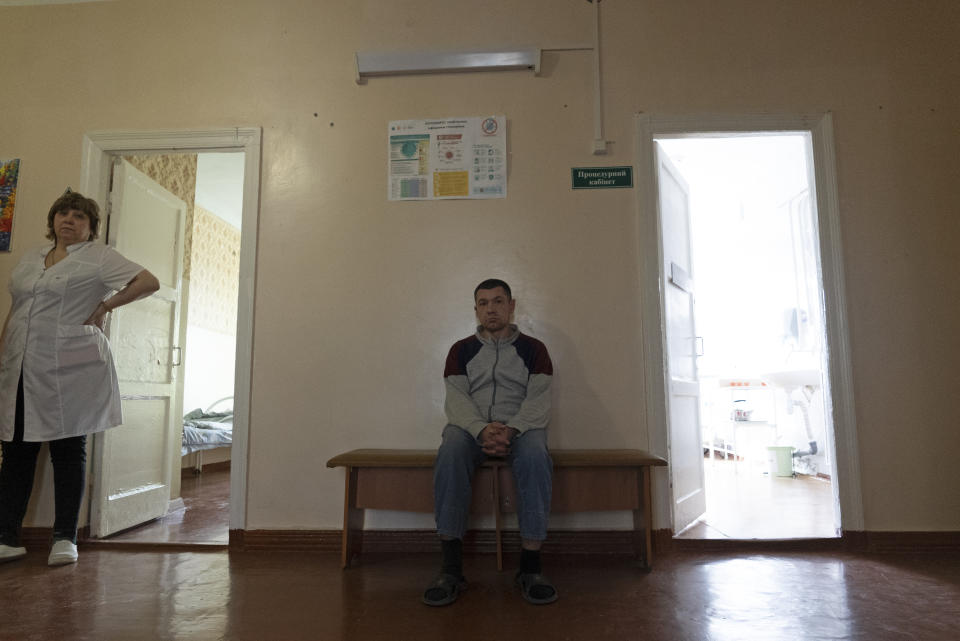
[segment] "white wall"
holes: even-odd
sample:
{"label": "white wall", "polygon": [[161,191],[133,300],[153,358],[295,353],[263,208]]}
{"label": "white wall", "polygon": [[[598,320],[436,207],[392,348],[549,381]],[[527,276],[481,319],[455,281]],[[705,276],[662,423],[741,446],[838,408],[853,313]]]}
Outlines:
{"label": "white wall", "polygon": [[[247,508],[247,528],[340,528],[343,472],[325,469],[326,458],[355,447],[434,447],[443,425],[441,363],[450,343],[472,331],[471,288],[485,276],[502,276],[517,288],[519,325],[547,342],[556,363],[556,409],[549,442],[556,447],[646,447],[652,427],[644,424],[636,193],[632,190],[571,192],[571,166],[632,164],[634,113],[833,112],[867,530],[960,529],[960,493],[951,459],[960,446],[955,418],[958,286],[957,131],[960,5],[951,0],[910,3],[769,2],[758,0],[672,2],[608,0],[602,6],[604,112],[611,153],[600,159],[589,154],[594,131],[590,52],[545,53],[540,77],[525,72],[374,79],[362,87],[353,83],[354,51],[531,44],[551,49],[591,42],[593,5],[579,0],[489,1],[481,6],[460,1],[298,0],[217,2],[176,0],[1,8],[5,70],[0,156],[23,158],[13,254],[0,257],[0,280],[5,280],[25,250],[42,242],[44,212],[55,197],[78,179],[81,136],[88,131],[252,125],[264,127]],[[396,119],[505,113],[508,119],[509,198],[485,202],[389,203],[384,200],[386,122]],[[890,474],[891,461],[908,473]]]}
{"label": "white wall", "polygon": [[[236,337],[188,325],[187,330],[186,345],[189,352],[184,362],[185,381],[183,406],[185,414],[195,409],[207,410],[210,405],[221,399],[234,396],[234,376]],[[225,401],[215,407],[215,412],[232,409],[232,401]]]}

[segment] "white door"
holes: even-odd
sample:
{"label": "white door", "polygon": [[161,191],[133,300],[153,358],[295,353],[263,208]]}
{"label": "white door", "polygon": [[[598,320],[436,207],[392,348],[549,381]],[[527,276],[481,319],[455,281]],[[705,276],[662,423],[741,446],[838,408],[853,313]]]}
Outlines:
{"label": "white door", "polygon": [[180,373],[179,323],[186,204],[125,161],[117,159],[114,166],[107,242],[125,256],[141,264],[158,278],[161,287],[154,295],[115,310],[109,329],[109,336],[117,367],[124,421],[122,425],[97,435],[94,444],[94,484],[91,500],[91,535],[102,537],[166,514],[170,494],[172,457],[178,455],[181,424],[178,389]]}
{"label": "white door", "polygon": [[656,143],[663,256],[663,280],[662,285],[665,320],[668,422],[668,445],[672,492],[674,533],[680,532],[706,512],[706,500],[699,407],[699,384],[697,370],[698,340],[695,327],[692,258],[690,238],[689,191],[685,181],[660,145]]}

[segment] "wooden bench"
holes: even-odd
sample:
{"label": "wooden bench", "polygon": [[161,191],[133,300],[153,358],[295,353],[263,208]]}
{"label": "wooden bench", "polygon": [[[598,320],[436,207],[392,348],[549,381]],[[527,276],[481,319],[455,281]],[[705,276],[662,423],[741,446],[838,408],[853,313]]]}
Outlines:
{"label": "wooden bench", "polygon": [[[587,450],[550,450],[554,466],[551,513],[632,510],[634,551],[646,569],[652,565],[650,468],[667,464],[664,459],[639,450],[623,449]],[[344,467],[346,472],[341,565],[345,569],[362,548],[364,509],[376,509],[433,513],[433,467],[437,450],[359,449],[338,455],[327,461],[327,468]],[[492,513],[494,517],[498,570],[503,568],[502,541],[502,514],[516,511],[516,494],[512,470],[506,461],[488,458],[475,473],[471,513]]]}

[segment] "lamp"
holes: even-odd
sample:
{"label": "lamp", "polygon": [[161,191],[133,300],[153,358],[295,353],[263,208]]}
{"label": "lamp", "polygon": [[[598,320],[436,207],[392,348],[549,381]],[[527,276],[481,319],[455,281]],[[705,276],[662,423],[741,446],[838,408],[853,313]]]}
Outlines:
{"label": "lamp", "polygon": [[524,48],[511,50],[489,51],[466,50],[462,51],[378,52],[359,52],[355,53],[356,71],[356,82],[361,85],[367,77],[380,76],[481,71],[533,70],[535,75],[539,75],[541,55],[540,48]]}

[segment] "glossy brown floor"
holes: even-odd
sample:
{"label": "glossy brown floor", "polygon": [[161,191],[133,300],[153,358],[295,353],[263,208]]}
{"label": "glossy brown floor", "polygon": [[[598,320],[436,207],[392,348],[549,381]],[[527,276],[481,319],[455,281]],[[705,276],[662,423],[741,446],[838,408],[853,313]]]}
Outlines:
{"label": "glossy brown floor", "polygon": [[111,536],[107,540],[113,543],[122,542],[145,543],[202,543],[227,544],[229,536],[230,469],[208,466],[202,474],[186,473],[181,480],[181,496],[184,501],[184,508],[142,525]]}
{"label": "glossy brown floor", "polygon": [[960,616],[960,559],[954,557],[858,556],[842,554],[708,555],[677,553],[660,557],[652,573],[641,573],[623,558],[547,558],[549,575],[557,582],[562,598],[555,605],[536,607],[523,603],[512,584],[512,572],[497,573],[492,555],[467,557],[465,569],[472,585],[452,607],[431,608],[419,603],[420,591],[431,577],[437,560],[432,556],[365,557],[364,565],[342,572],[334,554],[193,552],[177,553],[112,550],[85,546],[78,565],[48,569],[44,550],[31,551],[27,559],[0,566],[0,639],[8,641],[192,639],[414,641],[441,639],[556,640],[728,640],[921,639],[927,641],[957,639]]}

